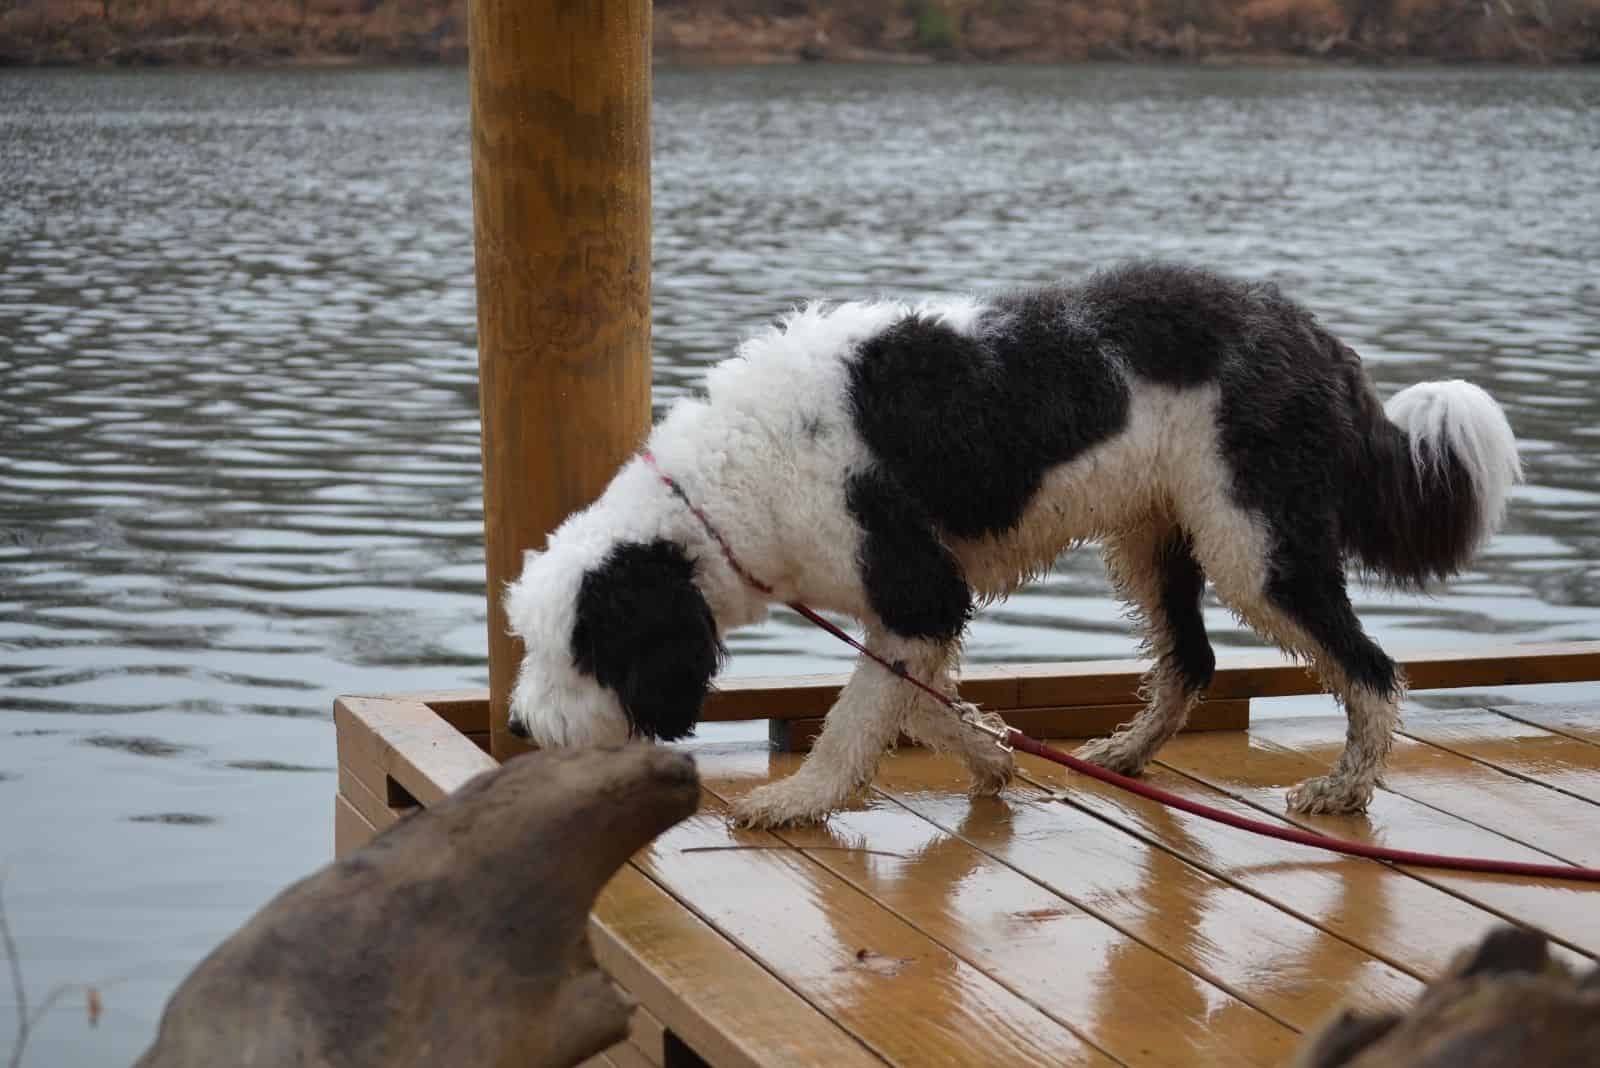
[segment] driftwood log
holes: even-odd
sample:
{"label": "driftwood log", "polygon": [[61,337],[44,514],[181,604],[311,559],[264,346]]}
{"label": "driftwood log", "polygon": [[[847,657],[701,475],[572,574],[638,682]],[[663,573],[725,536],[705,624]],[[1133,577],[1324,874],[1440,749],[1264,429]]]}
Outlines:
{"label": "driftwood log", "polygon": [[1332,1020],[1303,1051],[1296,1068],[1577,1068],[1600,1063],[1600,967],[1578,977],[1550,957],[1544,935],[1507,926],[1493,930],[1475,947],[1461,953],[1445,975],[1430,985],[1406,1014],[1345,1011]]}
{"label": "driftwood log", "polygon": [[624,1038],[632,1006],[597,968],[587,938],[587,917],[601,888],[633,852],[696,809],[700,789],[691,757],[642,744],[618,749],[531,753],[474,779],[436,807],[405,819],[359,850],[284,891],[192,971],[169,1001],[154,1045],[138,1063],[141,1068],[214,1065],[551,1066],[570,1066]]}

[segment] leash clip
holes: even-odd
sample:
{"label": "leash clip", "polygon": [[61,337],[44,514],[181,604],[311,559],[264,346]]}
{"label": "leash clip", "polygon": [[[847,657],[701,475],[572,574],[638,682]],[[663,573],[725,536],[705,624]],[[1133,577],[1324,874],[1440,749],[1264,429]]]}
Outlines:
{"label": "leash clip", "polygon": [[997,713],[984,712],[971,702],[961,701],[955,704],[960,721],[966,726],[990,736],[998,748],[1005,752],[1014,752],[1014,747],[1010,742],[1012,730]]}

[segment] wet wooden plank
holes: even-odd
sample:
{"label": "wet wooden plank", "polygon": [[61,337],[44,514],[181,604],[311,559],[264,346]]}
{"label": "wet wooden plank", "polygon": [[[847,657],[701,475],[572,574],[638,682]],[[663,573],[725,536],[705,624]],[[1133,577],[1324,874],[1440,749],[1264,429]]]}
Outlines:
{"label": "wet wooden plank", "polygon": [[463,732],[487,732],[489,728],[489,691],[485,688],[464,688],[460,689],[418,691],[398,693],[343,695],[353,700],[421,703],[427,705],[442,719]]}
{"label": "wet wooden plank", "polygon": [[[1463,945],[1464,932],[1477,932],[1498,920],[1493,914],[1438,887],[1395,874],[1388,866],[1254,835],[1175,810],[1022,753],[1018,768],[1029,778],[1056,790],[1071,804],[1106,819],[1267,900],[1406,973],[1426,980],[1440,974]],[[1247,804],[1159,764],[1147,770],[1144,780],[1169,791],[1244,816],[1261,818],[1264,814]]]}
{"label": "wet wooden plank", "polygon": [[598,963],[648,1008],[651,1014],[718,1068],[752,1068],[788,1064],[816,1064],[846,1068],[880,1068],[884,1062],[632,865],[620,870],[601,892],[591,919],[591,934]]}
{"label": "wet wooden plank", "polygon": [[[1156,1066],[1282,1065],[1297,1046],[1296,1032],[948,833],[895,805],[880,804],[836,814],[825,826],[784,830],[776,835],[990,977],[1123,1063]],[[798,759],[757,750],[721,748],[696,758],[705,786],[723,799],[733,798],[798,765]],[[1003,811],[997,803],[979,802],[973,819]]]}
{"label": "wet wooden plank", "polygon": [[[366,768],[376,768],[397,781],[423,805],[434,804],[474,776],[498,766],[492,758],[421,702],[394,699],[342,697],[335,702],[335,722],[339,735],[340,760],[360,776]],[[377,794],[378,783],[366,782]]]}
{"label": "wet wooden plank", "polygon": [[[1388,790],[1450,813],[1565,862],[1600,867],[1600,835],[1594,834],[1600,815],[1591,804],[1430,745],[1399,736],[1389,759],[1384,778]],[[1263,724],[1250,735],[1322,761],[1330,768],[1343,747],[1346,725],[1342,717],[1321,717],[1278,720]]]}
{"label": "wet wooden plank", "polygon": [[[964,671],[960,689],[964,697],[994,710],[1094,705],[1137,704],[1147,660],[1098,660],[1016,665],[975,665]],[[1600,679],[1600,641],[1519,645],[1414,653],[1400,659],[1414,689],[1510,685]],[[845,673],[824,675],[747,677],[722,679],[706,701],[702,719],[708,722],[771,719],[809,719],[824,716],[848,677]],[[1316,677],[1273,650],[1230,654],[1220,659],[1208,697],[1219,700],[1321,693]],[[489,699],[487,688],[382,695],[356,695],[352,700],[422,702],[464,733],[488,730]]]}
{"label": "wet wooden plank", "polygon": [[635,1046],[628,1043],[622,1043],[606,1051],[614,1068],[661,1068],[661,1062],[655,1062],[650,1060]]}
{"label": "wet wooden plank", "polygon": [[1406,1004],[1420,987],[1414,978],[1248,892],[1079,809],[1053,801],[1045,791],[1024,782],[1011,787],[1002,802],[978,803],[964,796],[964,773],[953,759],[920,751],[903,751],[886,760],[874,784],[899,803],[1071,901],[1074,905],[1284,1024],[1301,1030],[1313,1027],[1352,991],[1361,991],[1370,1004]]}
{"label": "wet wooden plank", "polygon": [[629,1038],[583,1062],[578,1068],[665,1068],[665,1031],[643,1007],[636,1007],[629,1023]]}
{"label": "wet wooden plank", "polygon": [[379,797],[348,767],[341,763],[338,773],[339,792],[370,826],[383,830],[415,810],[392,807]]}
{"label": "wet wooden plank", "polygon": [[[904,1065],[951,1064],[1109,1065],[1114,1063],[1068,1030],[819,865],[763,832],[735,831],[727,824],[724,804],[708,795],[700,813],[669,830],[635,858],[634,864],[786,983],[889,1062]],[[815,1059],[776,1063],[819,1063]],[[781,847],[732,849],[728,846]]]}
{"label": "wet wooden plank", "polygon": [[666,1061],[667,1031],[664,1025],[643,1005],[637,1007],[629,1021],[629,1037],[625,1044],[633,1049],[650,1064],[663,1065]]}
{"label": "wet wooden plank", "polygon": [[[1496,686],[1600,679],[1600,641],[1522,645],[1412,653],[1399,659],[1414,689]],[[1075,664],[1047,664],[1014,668],[1020,682],[1019,707],[1065,704],[1113,703],[1135,701],[1141,663],[1122,661],[1088,661]],[[1305,695],[1323,692],[1315,676],[1273,651],[1229,655],[1220,662],[1207,695],[1215,699]]]}
{"label": "wet wooden plank", "polygon": [[[1036,737],[1058,737],[1087,738],[1109,733],[1122,724],[1130,721],[1143,711],[1144,704],[1114,704],[1110,705],[1064,706],[1013,709],[1002,714],[1010,726]],[[1238,730],[1249,726],[1249,700],[1212,700],[1199,704],[1183,728],[1187,731]]]}
{"label": "wet wooden plank", "polygon": [[[362,721],[351,721],[343,725],[336,733],[338,766],[345,779],[357,783],[373,797],[377,805],[385,809],[391,808],[390,797],[401,804],[395,807],[395,811],[417,807],[405,804],[401,794],[410,794],[388,775],[383,766],[383,748],[376,735]],[[375,811],[368,814],[368,818],[376,825],[387,826]]]}
{"label": "wet wooden plank", "polygon": [[[821,717],[831,707],[849,676],[845,673],[807,676],[733,678],[719,681],[705,703],[701,720],[708,722],[771,719],[799,719]],[[964,698],[995,709],[1016,707],[1018,683],[1012,668],[1003,666],[980,666],[964,671],[959,683],[959,691]]]}
{"label": "wet wooden plank", "polygon": [[342,796],[336,794],[334,798],[334,839],[335,857],[339,858],[364,845],[376,835],[377,829],[371,824]]}
{"label": "wet wooden plank", "polygon": [[[1079,662],[1020,665],[1014,668],[1019,684],[1018,707],[1042,707],[1070,705],[1138,704],[1145,671],[1151,666],[1148,660],[1096,660]],[[1208,697],[1225,698],[1277,695],[1263,680],[1275,680],[1281,685],[1293,674],[1304,674],[1304,670],[1289,663],[1277,652],[1236,653],[1219,663]]]}
{"label": "wet wooden plank", "polygon": [[1494,710],[1505,716],[1549,730],[1588,744],[1600,746],[1600,706],[1593,705],[1553,704],[1497,705]]}
{"label": "wet wooden plank", "polygon": [[[1401,730],[1407,736],[1600,806],[1600,747],[1490,710],[1463,709],[1450,711],[1408,712]],[[1600,809],[1593,814],[1600,823]]]}
{"label": "wet wooden plank", "polygon": [[[1295,732],[1274,729],[1294,721],[1259,721],[1249,732],[1186,735],[1174,739],[1161,750],[1160,763],[1208,784],[1262,812],[1314,830],[1353,840],[1448,854],[1481,856],[1549,863],[1549,857],[1469,821],[1385,789],[1379,789],[1367,814],[1359,816],[1291,816],[1285,811],[1284,792],[1309,776],[1326,773],[1332,759],[1327,752],[1311,754],[1283,745]],[[1489,875],[1407,867],[1394,870],[1441,888],[1510,921],[1546,931],[1558,941],[1591,955],[1600,954],[1600,887],[1544,882],[1525,877]],[[1441,924],[1432,938],[1468,941],[1482,933],[1480,929],[1460,930]],[[1423,910],[1404,918],[1422,927],[1435,925],[1431,915]]]}

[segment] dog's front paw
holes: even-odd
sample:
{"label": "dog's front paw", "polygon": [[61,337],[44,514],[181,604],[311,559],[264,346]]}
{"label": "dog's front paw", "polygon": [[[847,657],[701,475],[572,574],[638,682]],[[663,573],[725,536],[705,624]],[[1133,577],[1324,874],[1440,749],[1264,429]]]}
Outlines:
{"label": "dog's front paw", "polygon": [[1127,776],[1137,776],[1141,774],[1151,758],[1152,754],[1131,743],[1129,737],[1122,732],[1084,744],[1075,751],[1074,756],[1110,771]]}
{"label": "dog's front paw", "polygon": [[1288,791],[1286,798],[1289,811],[1299,814],[1346,814],[1366,812],[1374,793],[1374,783],[1330,775],[1309,779]]}
{"label": "dog's front paw", "polygon": [[969,792],[972,797],[998,796],[1010,782],[1014,775],[1015,765],[1013,754],[991,743],[986,742],[966,754],[966,764],[973,781]]}
{"label": "dog's front paw", "polygon": [[770,829],[823,822],[836,806],[827,798],[819,797],[806,781],[791,778],[761,787],[732,803],[732,820],[736,826],[755,829]]}

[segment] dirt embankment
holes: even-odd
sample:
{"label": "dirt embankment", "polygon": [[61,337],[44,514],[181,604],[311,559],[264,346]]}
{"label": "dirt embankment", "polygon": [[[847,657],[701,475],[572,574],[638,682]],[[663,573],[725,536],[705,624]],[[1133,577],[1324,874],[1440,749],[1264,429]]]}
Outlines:
{"label": "dirt embankment", "polygon": [[893,3],[776,3],[771,0],[658,0],[656,7],[656,54],[721,60],[870,59],[1050,62],[1092,59],[1146,60],[1317,59],[1549,62],[1600,62],[1600,0],[915,0]]}
{"label": "dirt embankment", "polygon": [[0,64],[186,65],[256,65],[280,63],[465,62],[467,51],[466,0],[0,0]]}
{"label": "dirt embankment", "polygon": [[[656,0],[654,53],[660,62],[947,61],[1051,62],[1090,59],[1460,61],[1543,63],[1600,61],[1600,0],[855,0]],[[462,62],[467,55],[466,0],[0,0],[0,63],[195,64]]]}

